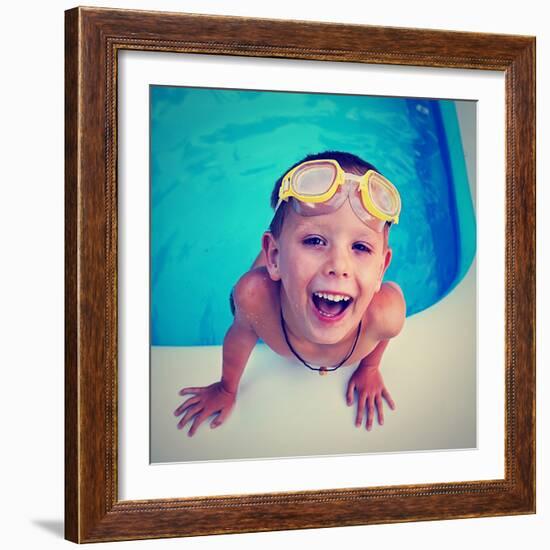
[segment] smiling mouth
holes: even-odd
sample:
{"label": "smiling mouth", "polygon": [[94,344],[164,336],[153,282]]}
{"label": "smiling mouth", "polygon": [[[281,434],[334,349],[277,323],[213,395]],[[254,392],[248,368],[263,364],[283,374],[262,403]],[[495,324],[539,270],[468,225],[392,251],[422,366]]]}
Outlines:
{"label": "smiling mouth", "polygon": [[338,317],[350,306],[354,299],[347,295],[322,292],[314,292],[312,295],[313,304],[320,315],[327,318],[334,318]]}

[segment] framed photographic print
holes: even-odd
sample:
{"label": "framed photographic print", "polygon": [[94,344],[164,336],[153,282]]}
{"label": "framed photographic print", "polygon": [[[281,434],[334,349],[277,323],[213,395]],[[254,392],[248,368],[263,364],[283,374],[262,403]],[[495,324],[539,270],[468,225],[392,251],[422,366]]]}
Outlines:
{"label": "framed photographic print", "polygon": [[87,8],[66,11],[66,538],[86,542],[533,513],[535,505],[535,283],[534,38],[527,37]]}

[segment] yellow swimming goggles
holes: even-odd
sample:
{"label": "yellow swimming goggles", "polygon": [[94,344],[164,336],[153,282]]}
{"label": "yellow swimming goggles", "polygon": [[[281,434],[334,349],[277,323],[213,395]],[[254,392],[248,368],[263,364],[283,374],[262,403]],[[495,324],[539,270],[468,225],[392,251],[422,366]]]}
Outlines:
{"label": "yellow swimming goggles", "polygon": [[379,173],[372,169],[360,176],[345,172],[337,161],[332,159],[321,159],[304,162],[292,169],[283,177],[279,191],[279,200],[275,210],[279,207],[282,202],[294,197],[293,208],[299,215],[308,216],[320,215],[335,211],[340,208],[348,197],[353,210],[360,220],[377,232],[381,232],[386,222],[398,224],[401,207],[400,195],[394,185]]}

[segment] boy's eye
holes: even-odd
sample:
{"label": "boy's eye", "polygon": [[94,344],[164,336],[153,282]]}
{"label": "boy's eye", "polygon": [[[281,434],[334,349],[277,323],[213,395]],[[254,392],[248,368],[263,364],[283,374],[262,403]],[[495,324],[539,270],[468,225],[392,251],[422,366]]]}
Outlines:
{"label": "boy's eye", "polygon": [[366,244],[361,242],[356,242],[358,243],[354,243],[353,248],[354,250],[358,250],[360,252],[364,252],[371,253],[372,251],[371,247]]}
{"label": "boy's eye", "polygon": [[304,245],[313,246],[321,246],[325,244],[323,239],[321,237],[315,236],[311,236],[304,239],[303,242]]}

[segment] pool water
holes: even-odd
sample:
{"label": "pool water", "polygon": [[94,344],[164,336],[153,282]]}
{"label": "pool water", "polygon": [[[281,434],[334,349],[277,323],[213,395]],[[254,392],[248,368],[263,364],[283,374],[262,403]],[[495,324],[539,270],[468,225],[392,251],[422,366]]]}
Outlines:
{"label": "pool water", "polygon": [[475,217],[454,100],[399,98],[150,86],[151,245],[151,344],[155,346],[187,346],[220,345],[232,320],[228,298],[232,286],[250,266],[260,251],[260,240],[273,215],[268,201],[275,181],[291,165],[307,154],[333,149],[353,153],[372,163],[398,187],[403,202],[400,223],[389,231],[393,258],[384,280],[396,281],[403,289],[409,316],[426,309],[451,292],[464,276],[475,256]]}

